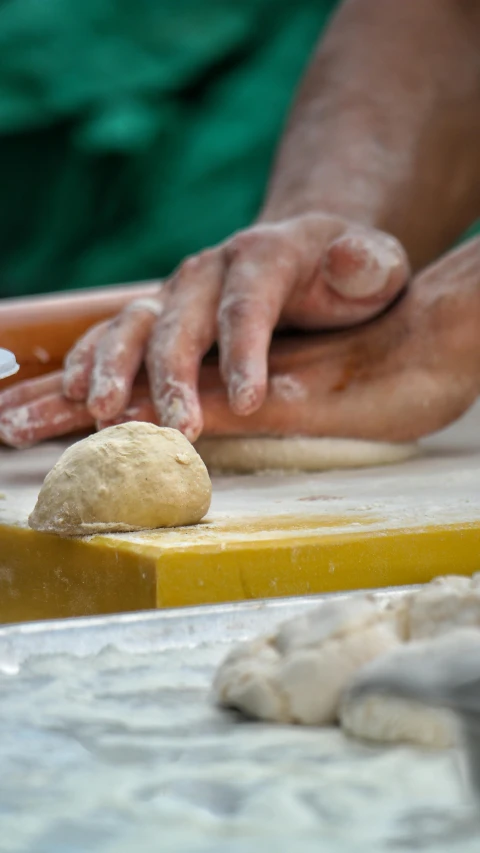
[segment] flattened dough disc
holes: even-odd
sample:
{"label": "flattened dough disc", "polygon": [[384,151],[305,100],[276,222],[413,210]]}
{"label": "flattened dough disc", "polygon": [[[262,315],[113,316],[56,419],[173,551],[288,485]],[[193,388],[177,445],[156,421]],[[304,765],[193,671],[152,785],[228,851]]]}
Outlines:
{"label": "flattened dough disc", "polygon": [[356,439],[304,437],[233,437],[206,437],[199,439],[195,446],[198,452],[210,470],[224,472],[246,473],[271,470],[296,471],[319,471],[333,469],[365,467],[397,463],[419,454],[419,446],[414,443],[398,443],[365,441]]}

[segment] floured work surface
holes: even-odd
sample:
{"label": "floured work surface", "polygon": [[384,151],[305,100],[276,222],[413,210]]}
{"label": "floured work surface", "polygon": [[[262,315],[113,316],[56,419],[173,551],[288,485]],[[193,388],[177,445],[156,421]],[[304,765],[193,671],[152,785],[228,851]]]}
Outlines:
{"label": "floured work surface", "polygon": [[55,443],[23,452],[0,450],[0,605],[1,622],[192,605],[246,599],[311,594],[340,590],[424,582],[439,574],[458,573],[469,574],[480,570],[480,407],[452,428],[425,442],[425,456],[397,465],[361,470],[304,474],[215,477],[212,508],[202,525],[181,529],[66,540],[28,530],[26,523],[43,479],[66,445]]}
{"label": "floured work surface", "polygon": [[390,853],[396,851],[478,853],[479,828],[467,799],[456,752],[422,752],[407,748],[372,748],[345,739],[339,730],[245,723],[209,705],[208,695],[213,673],[231,644],[251,637],[318,602],[287,602],[227,606],[135,615],[0,628],[0,663],[2,747],[1,801],[2,805],[2,853],[164,853],[319,853]]}

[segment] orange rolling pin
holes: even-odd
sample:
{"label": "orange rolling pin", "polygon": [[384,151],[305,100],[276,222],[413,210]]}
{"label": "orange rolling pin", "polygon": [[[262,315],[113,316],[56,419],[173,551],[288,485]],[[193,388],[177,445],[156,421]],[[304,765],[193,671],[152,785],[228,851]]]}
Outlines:
{"label": "orange rolling pin", "polygon": [[0,347],[13,352],[21,368],[17,374],[2,380],[2,389],[16,381],[35,377],[61,368],[65,355],[82,334],[93,325],[118,313],[123,306],[134,299],[151,297],[158,293],[159,282],[143,282],[131,285],[106,287],[93,290],[76,291],[32,297],[4,299],[0,301]]}

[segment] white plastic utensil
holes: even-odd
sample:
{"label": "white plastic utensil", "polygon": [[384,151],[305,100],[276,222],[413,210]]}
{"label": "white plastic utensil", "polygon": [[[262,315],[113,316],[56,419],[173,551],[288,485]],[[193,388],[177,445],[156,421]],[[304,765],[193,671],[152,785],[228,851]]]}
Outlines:
{"label": "white plastic utensil", "polygon": [[0,348],[0,379],[6,378],[17,373],[19,369],[19,364],[17,363],[15,355],[11,352],[5,349]]}

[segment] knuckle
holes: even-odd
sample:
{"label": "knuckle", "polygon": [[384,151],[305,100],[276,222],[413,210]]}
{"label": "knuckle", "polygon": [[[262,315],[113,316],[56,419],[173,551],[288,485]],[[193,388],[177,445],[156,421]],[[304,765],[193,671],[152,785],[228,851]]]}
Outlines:
{"label": "knuckle", "polygon": [[124,308],[119,316],[129,320],[132,315],[143,316],[147,315],[158,316],[162,311],[162,305],[159,298],[146,297],[136,299],[130,303]]}
{"label": "knuckle", "polygon": [[177,274],[177,278],[188,277],[197,273],[201,265],[201,259],[198,255],[194,255],[189,257],[183,261],[178,269]]}
{"label": "knuckle", "polygon": [[210,248],[188,257],[180,264],[175,273],[174,277],[177,283],[187,280],[203,272],[205,266],[211,263],[215,258],[218,250],[212,249]]}
{"label": "knuckle", "polygon": [[232,260],[250,253],[258,247],[261,237],[257,232],[253,230],[241,232],[232,238],[227,248],[227,256]]}
{"label": "knuckle", "polygon": [[220,305],[218,312],[218,321],[220,326],[229,326],[236,325],[242,322],[250,316],[252,311],[252,301],[240,295],[224,299]]}
{"label": "knuckle", "polygon": [[258,226],[236,233],[226,245],[226,259],[231,264],[245,264],[257,261],[276,266],[280,268],[294,264],[298,255],[298,249],[295,239],[295,234],[287,226],[281,225]]}
{"label": "knuckle", "polygon": [[149,339],[147,346],[147,350],[157,363],[164,363],[170,360],[172,356],[176,351],[177,343],[182,333],[183,325],[181,321],[181,316],[176,309],[170,308],[159,318],[153,332]]}
{"label": "knuckle", "polygon": [[218,323],[221,328],[233,328],[246,325],[252,325],[259,321],[265,314],[266,304],[259,299],[239,294],[225,298],[221,303],[218,312]]}

